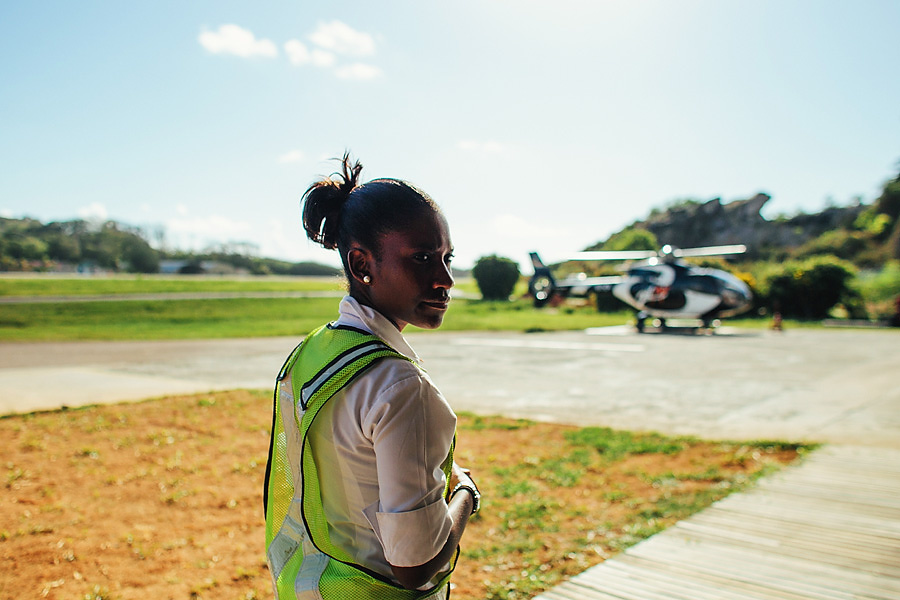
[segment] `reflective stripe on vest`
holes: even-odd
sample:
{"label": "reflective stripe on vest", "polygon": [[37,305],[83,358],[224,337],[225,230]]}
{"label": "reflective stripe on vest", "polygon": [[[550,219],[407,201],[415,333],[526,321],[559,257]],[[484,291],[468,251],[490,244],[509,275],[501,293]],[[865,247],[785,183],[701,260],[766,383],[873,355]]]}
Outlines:
{"label": "reflective stripe on vest", "polygon": [[[324,514],[317,470],[307,436],[308,430],[326,402],[379,359],[389,357],[410,360],[373,335],[355,329],[326,325],[314,331],[291,353],[279,375],[275,391],[272,431],[264,492],[267,558],[277,600],[327,600],[336,599],[371,600],[429,600],[449,596],[449,577],[455,566],[458,550],[447,573],[435,587],[427,591],[409,590],[398,586],[383,576],[354,563],[349,554],[331,542]],[[449,486],[453,454],[452,446],[442,467]]]}

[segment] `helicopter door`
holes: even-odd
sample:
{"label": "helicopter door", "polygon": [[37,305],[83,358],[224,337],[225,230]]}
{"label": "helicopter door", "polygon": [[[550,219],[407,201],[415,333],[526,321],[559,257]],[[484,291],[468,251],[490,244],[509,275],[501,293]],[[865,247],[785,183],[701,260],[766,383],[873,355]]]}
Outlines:
{"label": "helicopter door", "polygon": [[645,267],[632,270],[631,275],[637,277],[638,281],[632,286],[630,292],[632,297],[641,305],[647,308],[663,310],[676,310],[682,308],[686,302],[684,293],[675,287],[676,274],[674,269],[668,265],[661,265],[653,267]]}

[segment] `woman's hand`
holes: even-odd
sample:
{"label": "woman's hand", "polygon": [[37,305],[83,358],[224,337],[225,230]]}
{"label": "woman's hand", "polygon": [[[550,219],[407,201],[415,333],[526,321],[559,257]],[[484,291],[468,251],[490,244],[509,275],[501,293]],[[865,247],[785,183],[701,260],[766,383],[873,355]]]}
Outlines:
{"label": "woman's hand", "polygon": [[460,467],[455,461],[452,466],[449,486],[449,490],[452,491],[456,486],[456,485],[462,481],[467,482],[472,482],[469,469]]}

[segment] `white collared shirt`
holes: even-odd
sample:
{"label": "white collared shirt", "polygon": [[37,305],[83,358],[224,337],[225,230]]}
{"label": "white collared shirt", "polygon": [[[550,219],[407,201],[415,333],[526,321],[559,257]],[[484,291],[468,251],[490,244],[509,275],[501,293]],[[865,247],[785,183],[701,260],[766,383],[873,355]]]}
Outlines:
{"label": "white collared shirt", "polygon": [[[384,359],[376,363],[326,403],[309,432],[332,541],[356,558],[358,564],[392,578],[391,565],[406,567],[421,565],[435,557],[447,541],[452,521],[443,495],[445,480],[441,467],[447,456],[456,429],[456,416],[426,373],[404,359]],[[419,358],[394,325],[382,315],[347,296],[340,303],[339,325],[347,325],[373,333],[403,355],[419,363]]]}

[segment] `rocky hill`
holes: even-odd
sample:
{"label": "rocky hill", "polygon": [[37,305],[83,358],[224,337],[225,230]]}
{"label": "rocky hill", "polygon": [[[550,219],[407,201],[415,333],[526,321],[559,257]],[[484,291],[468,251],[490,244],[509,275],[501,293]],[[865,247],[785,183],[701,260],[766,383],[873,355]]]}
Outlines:
{"label": "rocky hill", "polygon": [[[667,244],[684,248],[728,244],[745,244],[749,249],[743,259],[781,262],[786,259],[829,254],[852,262],[862,268],[876,269],[893,260],[900,260],[900,174],[885,183],[881,195],[871,204],[858,203],[843,207],[833,206],[818,212],[768,220],[759,213],[771,198],[768,194],[760,193],[748,199],[723,204],[719,198],[703,202],[691,200],[681,201],[663,210],[654,209],[645,220],[638,221],[588,250],[613,250],[648,249],[653,246]],[[627,244],[639,244],[633,248]]]}
{"label": "rocky hill", "polygon": [[669,244],[680,247],[691,247],[739,243],[747,245],[751,253],[750,259],[774,248],[797,248],[831,230],[850,228],[867,207],[862,204],[844,207],[829,207],[818,213],[801,215],[769,221],[759,213],[772,197],[762,192],[750,198],[723,204],[718,197],[705,203],[685,202],[661,211],[656,211],[644,221],[636,222],[633,227],[649,230],[655,235],[660,244]]}

